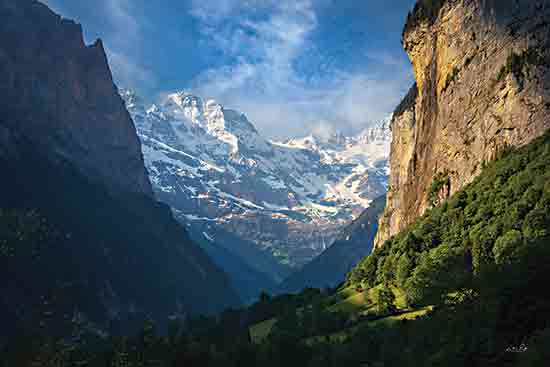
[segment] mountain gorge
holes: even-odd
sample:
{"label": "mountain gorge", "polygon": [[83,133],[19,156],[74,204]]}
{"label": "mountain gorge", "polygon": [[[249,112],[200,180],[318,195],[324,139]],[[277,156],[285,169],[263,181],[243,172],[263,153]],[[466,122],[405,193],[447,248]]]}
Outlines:
{"label": "mountain gorge", "polygon": [[[0,163],[6,178],[0,182],[0,325],[0,366],[203,366],[256,367],[350,366],[545,367],[550,357],[550,173],[550,0],[418,0],[407,18],[402,43],[413,64],[415,83],[387,122],[356,137],[312,136],[277,142],[263,138],[243,114],[181,91],[156,104],[144,102],[136,93],[114,87],[100,44],[85,47],[77,27],[33,0],[0,0],[0,100],[7,101],[0,114]],[[101,142],[102,121],[114,113],[122,116]],[[58,54],[40,46],[66,39]],[[85,103],[75,105],[79,91],[86,91]],[[77,118],[64,120],[65,111],[79,112]],[[109,168],[121,171],[109,178]],[[86,154],[100,155],[91,162]],[[62,331],[52,325],[69,325]]]}
{"label": "mountain gorge", "polygon": [[274,283],[279,282],[293,270],[302,267],[331,245],[343,227],[359,216],[372,200],[385,193],[387,184],[390,132],[385,122],[354,137],[347,137],[337,134],[325,137],[314,136],[277,142],[263,138],[244,114],[225,108],[212,100],[207,100],[182,92],[172,94],[159,104],[146,104],[134,91],[120,90],[121,95],[135,122],[142,144],[143,153],[155,193],[161,201],[170,205],[178,219],[189,226],[197,241],[211,243],[209,247],[220,247],[240,257],[248,266],[268,276]]}
{"label": "mountain gorge", "polygon": [[114,84],[101,41],[85,46],[81,26],[57,15],[40,2],[32,0],[2,0],[0,4],[0,110],[0,162],[4,171],[0,194],[0,270],[2,277],[0,304],[3,329],[0,342],[14,333],[32,333],[46,330],[53,335],[67,335],[77,322],[83,329],[99,335],[128,331],[148,318],[164,323],[170,315],[188,313],[211,313],[240,302],[227,277],[189,237],[184,228],[176,222],[167,206],[156,202],[144,164],[137,133]]}

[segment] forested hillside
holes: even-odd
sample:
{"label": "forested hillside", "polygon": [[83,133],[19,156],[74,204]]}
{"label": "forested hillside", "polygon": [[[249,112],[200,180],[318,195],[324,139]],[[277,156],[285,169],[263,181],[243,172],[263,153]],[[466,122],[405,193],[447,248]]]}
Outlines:
{"label": "forested hillside", "polygon": [[[444,284],[443,279],[450,277],[453,282],[445,285],[455,288],[472,274],[481,274],[487,266],[513,264],[524,254],[548,241],[550,218],[550,158],[549,135],[548,134],[516,152],[502,152],[503,158],[488,165],[480,176],[470,185],[442,203],[434,196],[434,205],[440,204],[398,235],[387,241],[370,256],[365,258],[348,276],[348,285],[361,284],[369,288],[378,284],[391,283],[404,289],[411,304],[430,302],[426,297]],[[437,176],[432,183],[432,194],[436,194],[446,178]]]}

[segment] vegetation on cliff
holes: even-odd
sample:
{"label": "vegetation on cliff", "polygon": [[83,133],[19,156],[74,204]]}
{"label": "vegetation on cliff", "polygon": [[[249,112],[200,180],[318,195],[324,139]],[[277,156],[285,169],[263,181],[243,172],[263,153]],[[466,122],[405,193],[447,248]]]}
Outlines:
{"label": "vegetation on cliff", "polygon": [[441,9],[449,0],[418,0],[415,5],[412,11],[408,15],[406,24],[404,32],[405,33],[410,29],[422,23],[426,22],[430,25],[434,23],[438,16]]}

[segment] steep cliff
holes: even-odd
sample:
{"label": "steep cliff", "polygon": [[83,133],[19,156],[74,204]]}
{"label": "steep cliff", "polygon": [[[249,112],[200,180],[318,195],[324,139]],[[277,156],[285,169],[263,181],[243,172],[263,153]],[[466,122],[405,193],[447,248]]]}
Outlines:
{"label": "steep cliff", "polygon": [[485,163],[494,159],[510,147],[525,145],[550,127],[550,47],[550,1],[516,0],[420,0],[409,17],[403,35],[403,45],[412,62],[416,83],[394,114],[392,125],[391,177],[386,209],[380,223],[375,246],[380,246],[388,239],[402,230],[430,207],[437,204],[462,188],[476,177]]}
{"label": "steep cliff", "polygon": [[103,335],[142,326],[144,318],[152,318],[160,323],[167,321],[169,315],[191,313],[211,313],[240,303],[224,272],[214,264],[201,248],[191,241],[185,229],[174,219],[168,206],[155,202],[145,169],[135,128],[113,83],[105,55],[99,41],[89,48],[84,45],[80,26],[60,18],[43,5],[33,0],[0,0],[0,168],[3,176],[0,182],[0,313],[0,344],[18,332],[45,333],[52,336],[85,331]]}
{"label": "steep cliff", "polygon": [[122,190],[153,195],[144,165],[139,142],[134,126],[113,82],[106,56],[100,39],[90,46],[85,45],[81,26],[70,20],[63,19],[38,1],[23,0],[1,0],[0,6],[0,97],[2,102],[3,126],[14,134],[20,134],[39,146],[42,153],[52,159],[62,158],[74,163],[85,176],[105,182],[111,190]]}

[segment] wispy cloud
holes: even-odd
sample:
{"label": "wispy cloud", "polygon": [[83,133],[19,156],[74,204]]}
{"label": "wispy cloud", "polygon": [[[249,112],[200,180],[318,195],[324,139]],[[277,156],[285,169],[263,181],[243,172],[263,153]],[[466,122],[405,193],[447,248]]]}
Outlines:
{"label": "wispy cloud", "polygon": [[156,80],[154,72],[140,63],[139,52],[141,43],[143,42],[143,33],[149,25],[146,19],[137,16],[134,9],[136,2],[129,0],[102,0],[105,4],[105,12],[109,25],[110,31],[107,35],[106,44],[106,50],[110,63],[111,68],[116,81],[121,85],[132,88],[153,88],[156,84]]}
{"label": "wispy cloud", "polygon": [[400,59],[384,53],[365,54],[365,60],[370,59],[380,67],[352,72],[330,68],[314,75],[298,71],[296,65],[305,57],[311,57],[315,47],[311,38],[318,26],[318,19],[311,0],[245,1],[218,0],[215,7],[210,1],[207,5],[197,1],[191,13],[202,22],[204,37],[228,56],[234,58],[232,64],[206,71],[195,80],[194,87],[201,94],[214,97],[226,104],[244,110],[264,134],[278,137],[303,134],[316,130],[326,131],[331,130],[356,131],[382,119],[391,111],[408,85],[408,69]]}
{"label": "wispy cloud", "polygon": [[[354,0],[222,0],[165,0],[166,8],[155,6],[144,0],[98,0],[94,2],[69,0],[43,0],[63,15],[84,23],[86,39],[90,42],[96,37],[103,38],[115,80],[119,85],[134,88],[147,96],[158,95],[160,91],[175,88],[186,88],[202,96],[215,98],[225,105],[245,112],[265,135],[278,137],[307,134],[313,131],[340,130],[346,132],[355,131],[380,120],[391,112],[411,83],[410,66],[402,54],[395,55],[396,46],[386,50],[387,42],[376,42],[377,46],[367,44],[379,39],[386,31],[374,35],[366,34],[370,22],[369,9],[378,14],[382,5],[359,4]],[[379,29],[381,25],[377,23],[369,29]]]}
{"label": "wispy cloud", "polygon": [[145,68],[139,64],[133,59],[122,53],[113,50],[107,47],[106,52],[108,55],[110,67],[113,74],[121,86],[138,90],[144,86],[155,86],[157,83],[155,75],[151,70]]}
{"label": "wispy cloud", "polygon": [[138,19],[132,12],[132,2],[129,0],[103,0],[105,3],[105,12],[108,18],[112,31],[108,38],[118,47],[135,47],[138,41],[142,40],[142,33],[144,26],[144,19]]}

